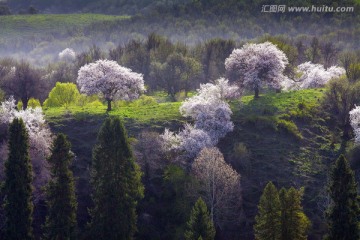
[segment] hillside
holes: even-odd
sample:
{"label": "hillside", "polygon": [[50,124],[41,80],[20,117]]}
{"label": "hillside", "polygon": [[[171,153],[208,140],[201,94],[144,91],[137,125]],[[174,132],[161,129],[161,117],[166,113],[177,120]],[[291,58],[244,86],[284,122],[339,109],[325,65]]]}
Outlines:
{"label": "hillside", "polygon": [[[154,32],[170,39],[173,43],[180,42],[190,46],[215,38],[221,38],[234,40],[240,44],[245,41],[256,40],[269,34],[286,36],[292,42],[310,42],[314,35],[323,42],[336,42],[336,47],[340,50],[359,49],[359,9],[355,1],[346,1],[337,4],[324,1],[288,2],[286,6],[339,6],[337,5],[354,7],[354,12],[338,13],[295,13],[291,12],[279,13],[261,13],[262,6],[269,4],[265,1],[235,1],[231,0],[223,1],[127,1],[123,0],[95,1],[32,1],[34,6],[40,9],[40,15],[26,15],[0,16],[0,55],[30,59],[38,65],[45,65],[48,61],[55,60],[58,52],[69,46],[79,52],[87,51],[94,44],[106,51],[127,43],[133,39],[144,41],[150,33]],[[29,7],[29,2],[20,0],[7,1],[11,8],[18,9]]]}
{"label": "hillside", "polygon": [[[218,145],[225,156],[226,160],[241,174],[244,203],[243,207],[245,218],[240,233],[243,239],[252,239],[252,227],[260,195],[265,184],[271,180],[279,187],[286,186],[305,187],[304,208],[311,220],[313,225],[310,235],[315,239],[324,233],[324,206],[319,205],[325,198],[324,192],[326,186],[328,169],[329,165],[336,157],[340,144],[332,142],[333,134],[317,109],[323,95],[323,89],[286,92],[278,94],[272,93],[261,96],[259,100],[254,100],[252,96],[244,96],[241,101],[230,102],[234,113],[232,119],[235,125],[234,131],[228,134]],[[80,225],[86,223],[86,208],[89,204],[88,189],[89,165],[91,161],[91,149],[95,142],[98,129],[106,116],[105,107],[99,106],[98,108],[86,109],[77,108],[69,109],[47,109],[45,113],[53,132],[63,132],[69,136],[73,146],[73,150],[77,156],[74,166],[75,175],[78,177],[79,201]],[[131,138],[138,138],[141,131],[149,130],[161,133],[167,127],[175,131],[179,130],[186,119],[182,118],[178,112],[179,103],[162,103],[154,106],[132,107],[120,107],[109,113],[124,118],[126,127]]]}
{"label": "hillside", "polygon": [[34,15],[30,16],[18,15],[14,15],[2,16],[0,19],[1,28],[0,29],[0,37],[7,39],[22,37],[20,38],[34,37],[41,35],[46,35],[54,37],[68,35],[70,31],[76,31],[76,29],[83,29],[92,25],[90,24],[103,22],[106,23],[130,18],[125,16],[116,16],[96,14],[53,14],[51,15],[45,14],[43,15]]}

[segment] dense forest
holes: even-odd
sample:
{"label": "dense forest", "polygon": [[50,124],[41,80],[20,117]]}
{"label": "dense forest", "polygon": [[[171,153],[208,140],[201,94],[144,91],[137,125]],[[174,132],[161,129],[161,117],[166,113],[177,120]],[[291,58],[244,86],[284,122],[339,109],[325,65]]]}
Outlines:
{"label": "dense forest", "polygon": [[360,51],[358,43],[360,36],[359,5],[354,1],[331,3],[325,1],[287,2],[286,6],[352,6],[356,11],[344,13],[262,13],[262,5],[284,4],[279,1],[207,1],[203,0],[173,1],[129,1],[125,0],[87,1],[10,0],[0,2],[0,74],[0,239],[227,239],[360,239],[358,191],[360,164]]}
{"label": "dense forest", "polygon": [[[253,40],[263,35],[283,35],[295,42],[300,41],[309,41],[315,36],[321,40],[335,43],[345,49],[358,49],[359,29],[359,15],[356,1],[349,1],[330,3],[325,1],[289,2],[285,6],[310,6],[314,5],[339,6],[354,6],[354,12],[338,13],[295,13],[291,12],[279,13],[261,13],[262,6],[270,3],[266,1],[145,1],[100,1],[51,1],[23,1],[9,0],[2,10],[3,14],[12,14],[25,13],[25,15],[8,15],[0,19],[0,53],[19,58],[31,59],[36,64],[43,65],[54,58],[63,48],[70,47],[78,51],[84,51],[89,47],[95,44],[103,49],[109,49],[118,45],[123,45],[134,39],[144,42],[150,33],[155,32],[168,38],[173,42],[180,41],[187,45],[194,45],[215,38],[231,39],[241,43]],[[104,16],[86,15],[93,12],[104,14],[113,14]],[[279,1],[271,4],[286,4]]]}

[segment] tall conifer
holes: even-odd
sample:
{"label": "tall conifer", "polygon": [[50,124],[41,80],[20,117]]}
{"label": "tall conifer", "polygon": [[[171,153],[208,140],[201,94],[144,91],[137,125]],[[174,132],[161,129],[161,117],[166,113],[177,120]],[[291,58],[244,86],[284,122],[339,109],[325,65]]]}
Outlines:
{"label": "tall conifer", "polygon": [[280,239],[281,235],[281,208],[278,190],[276,188],[272,182],[269,182],[265,187],[258,206],[258,213],[256,217],[255,216],[256,223],[254,227],[255,235],[255,239],[260,240],[276,240]]}
{"label": "tall conifer", "polygon": [[282,232],[281,239],[286,240],[290,239],[293,240],[307,240],[307,232],[310,226],[310,221],[303,211],[301,203],[303,193],[302,189],[298,190],[292,187],[286,191],[283,187],[279,192],[281,207],[281,228]]}
{"label": "tall conifer", "polygon": [[139,167],[134,161],[133,155],[129,145],[125,129],[121,121],[117,118],[107,118],[102,126],[98,135],[98,139],[93,151],[92,172],[91,178],[92,182],[94,207],[90,212],[92,220],[89,226],[90,230],[89,237],[93,239],[122,240],[133,239],[133,236],[136,231],[136,222],[137,218],[136,211],[137,202],[143,195],[143,186],[141,182],[141,173]]}
{"label": "tall conifer", "polygon": [[15,118],[9,128],[9,142],[8,146],[9,152],[8,158],[5,164],[5,181],[3,191],[5,198],[4,210],[6,219],[5,226],[5,240],[28,240],[33,239],[32,226],[32,215],[33,211],[32,194],[32,167],[29,155],[29,137],[24,122],[20,119]]}
{"label": "tall conifer", "polygon": [[46,192],[48,208],[48,215],[46,220],[45,235],[46,239],[53,240],[63,239],[72,240],[76,239],[76,229],[77,225],[76,216],[77,205],[75,193],[75,187],[73,174],[69,168],[72,162],[74,157],[71,151],[71,145],[64,134],[58,134],[52,145],[51,154],[48,160],[51,170],[51,179],[47,187]]}
{"label": "tall conifer", "polygon": [[185,232],[185,239],[188,240],[198,239],[209,240],[213,240],[215,236],[215,229],[206,205],[204,201],[200,198],[199,198],[192,209],[190,219],[187,224],[187,229]]}
{"label": "tall conifer", "polygon": [[331,174],[331,180],[329,188],[330,195],[332,202],[329,209],[328,216],[329,232],[328,239],[333,240],[351,240],[360,238],[359,233],[359,207],[358,200],[357,185],[355,181],[354,174],[350,167],[348,162],[342,154],[336,162]]}

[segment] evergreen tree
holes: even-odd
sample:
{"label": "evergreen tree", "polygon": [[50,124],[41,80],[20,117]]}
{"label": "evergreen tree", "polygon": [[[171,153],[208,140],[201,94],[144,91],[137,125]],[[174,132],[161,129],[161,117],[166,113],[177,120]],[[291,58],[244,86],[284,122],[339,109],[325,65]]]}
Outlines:
{"label": "evergreen tree", "polygon": [[199,198],[192,209],[190,219],[187,224],[187,229],[185,232],[185,239],[188,240],[198,239],[209,240],[213,240],[215,236],[215,229],[212,221],[211,220],[210,215],[207,209],[205,202],[200,198]]}
{"label": "evergreen tree", "polygon": [[288,191],[283,188],[280,190],[279,195],[281,206],[281,240],[307,240],[307,231],[310,225],[310,221],[304,213],[302,208],[301,203],[303,192],[302,190],[296,190],[295,188],[291,187]]}
{"label": "evergreen tree", "polygon": [[264,189],[262,196],[261,196],[258,208],[258,213],[256,217],[255,216],[256,223],[254,227],[255,235],[255,239],[260,240],[276,240],[280,239],[281,235],[281,207],[280,203],[279,194],[276,188],[272,182],[269,182]]}
{"label": "evergreen tree", "polygon": [[5,198],[4,210],[6,219],[5,226],[5,239],[10,240],[26,240],[33,239],[32,226],[32,214],[33,210],[32,197],[32,167],[29,155],[29,137],[24,122],[20,119],[15,118],[9,128],[9,142],[8,146],[9,152],[8,158],[5,164],[5,181],[3,191]]}
{"label": "evergreen tree", "polygon": [[69,168],[74,157],[71,151],[71,145],[64,134],[58,134],[52,145],[51,156],[47,159],[51,168],[51,180],[48,185],[46,190],[48,209],[48,215],[46,220],[45,235],[46,239],[54,240],[63,239],[71,240],[76,239],[76,225],[77,227],[76,215],[77,205],[75,193],[75,187],[73,173]]}
{"label": "evergreen tree", "polygon": [[141,182],[141,173],[139,167],[134,161],[132,152],[129,145],[126,132],[122,123],[118,118],[107,118],[102,126],[98,135],[98,139],[93,151],[92,172],[91,178],[93,189],[93,197],[94,207],[90,212],[92,219],[90,226],[89,238],[95,239],[118,240],[124,240],[133,239],[133,236],[136,231],[136,223],[137,217],[136,212],[137,200],[143,197],[143,186]]}
{"label": "evergreen tree", "polygon": [[348,162],[342,154],[336,162],[331,174],[331,180],[329,188],[330,196],[332,200],[332,203],[329,208],[328,218],[329,230],[329,234],[328,239],[333,240],[352,240],[359,239],[359,226],[358,219],[359,213],[359,208],[357,196],[357,185],[355,181],[354,174],[350,167]]}

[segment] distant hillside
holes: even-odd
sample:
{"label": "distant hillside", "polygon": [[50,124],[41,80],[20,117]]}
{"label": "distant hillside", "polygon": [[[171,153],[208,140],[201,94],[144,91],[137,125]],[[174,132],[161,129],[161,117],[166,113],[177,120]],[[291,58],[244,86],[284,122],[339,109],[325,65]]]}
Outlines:
{"label": "distant hillside", "polygon": [[60,37],[66,35],[73,31],[75,35],[76,30],[84,29],[95,23],[107,23],[131,18],[126,16],[117,16],[94,14],[62,14],[40,15],[41,14],[29,16],[17,15],[2,16],[0,19],[1,28],[0,29],[0,37],[10,39],[20,37],[28,37],[46,35],[52,35]]}
{"label": "distant hillside", "polygon": [[255,13],[259,13],[262,5],[277,5],[300,6],[310,6],[315,5],[320,6],[324,5],[331,6],[354,6],[357,0],[349,0],[335,1],[337,2],[326,0],[305,0],[307,1],[295,0],[288,1],[280,0],[273,1],[263,0],[254,1],[250,0],[171,0],[138,0],[134,1],[130,0],[48,0],[34,0],[30,1],[26,0],[7,0],[8,4],[14,13],[25,10],[31,6],[32,6],[44,13],[75,13],[84,12],[115,14],[135,14],[148,12],[156,8],[165,11],[177,11],[181,10],[194,11],[198,13],[205,12],[211,12],[215,14],[235,14],[247,12]]}

